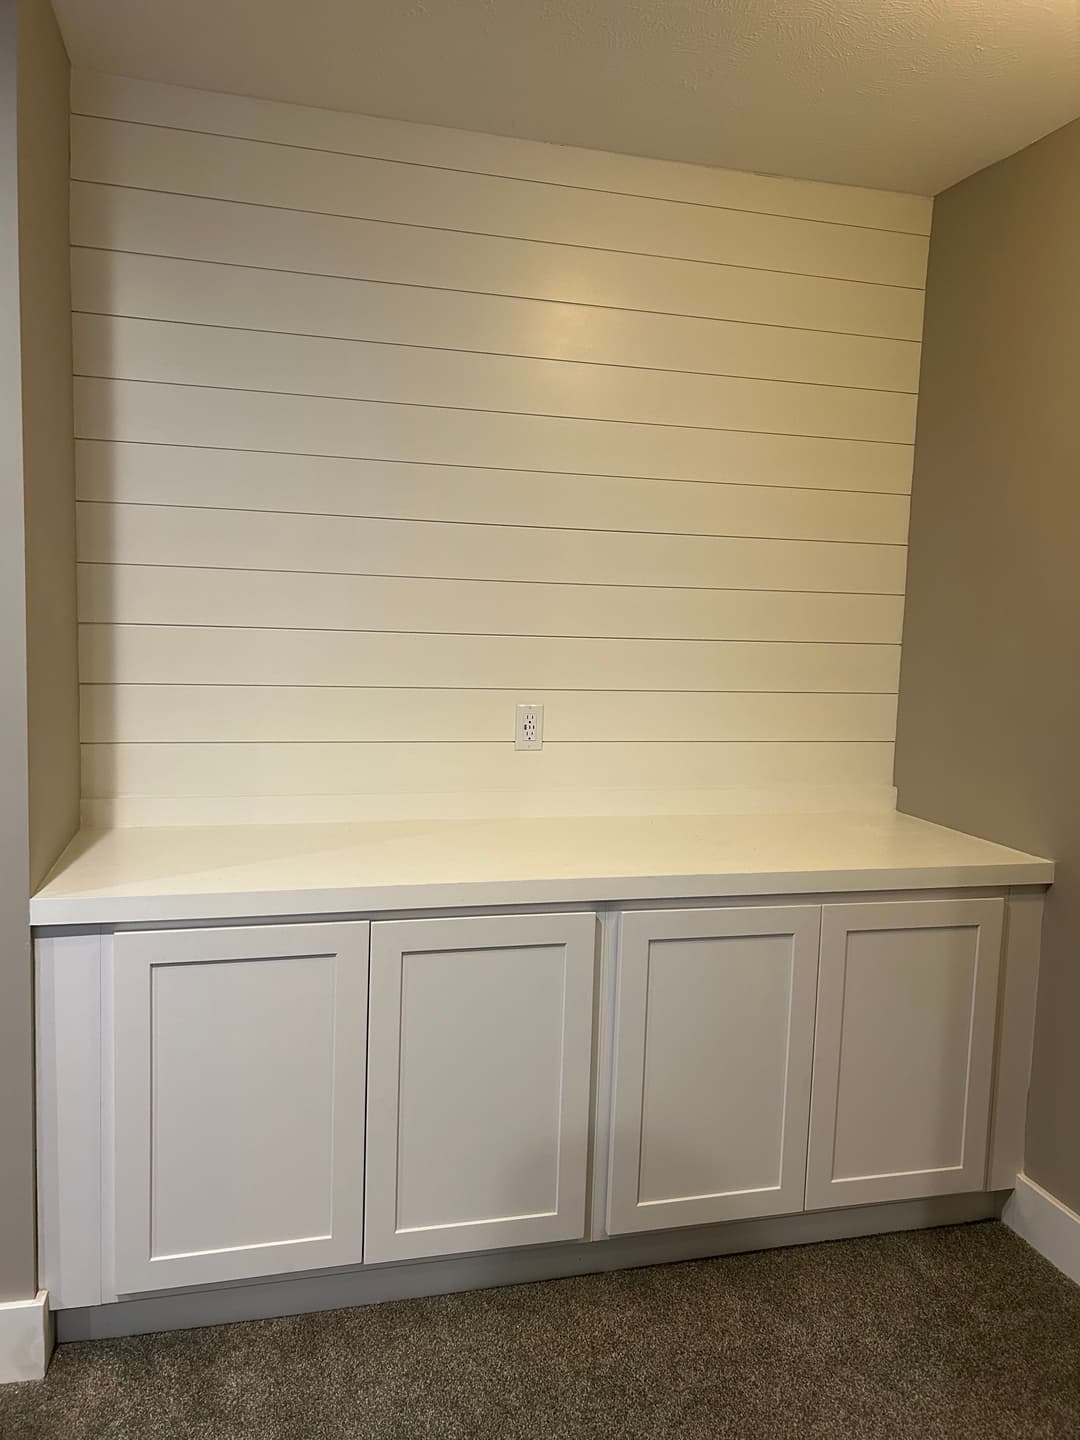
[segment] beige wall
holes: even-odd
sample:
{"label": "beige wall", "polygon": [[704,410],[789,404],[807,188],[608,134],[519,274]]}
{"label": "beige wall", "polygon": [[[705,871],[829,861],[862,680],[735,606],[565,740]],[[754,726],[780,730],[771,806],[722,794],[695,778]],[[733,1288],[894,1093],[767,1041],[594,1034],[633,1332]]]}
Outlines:
{"label": "beige wall", "polygon": [[1027,1173],[1074,1209],[1080,1209],[1080,120],[946,192],[936,201],[930,257],[900,696],[896,774],[901,809],[1055,858],[1060,866],[1046,915],[1026,1164]]}
{"label": "beige wall", "polygon": [[[75,663],[72,640],[73,580],[70,347],[66,320],[67,60],[48,0],[0,0],[0,310],[21,322],[0,326],[0,755],[0,1109],[0,1301],[32,1295],[35,1287],[31,965],[27,915],[28,892],[73,832],[77,810],[77,752],[74,745]],[[37,770],[32,785],[28,778],[30,750]],[[28,671],[28,634],[33,653]]]}

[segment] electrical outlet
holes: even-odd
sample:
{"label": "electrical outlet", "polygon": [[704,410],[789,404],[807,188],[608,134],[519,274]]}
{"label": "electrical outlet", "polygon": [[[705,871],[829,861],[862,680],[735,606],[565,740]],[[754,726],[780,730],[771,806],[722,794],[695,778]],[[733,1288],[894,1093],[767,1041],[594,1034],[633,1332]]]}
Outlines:
{"label": "electrical outlet", "polygon": [[515,749],[523,751],[535,751],[543,748],[543,722],[544,706],[537,704],[517,704],[515,712]]}

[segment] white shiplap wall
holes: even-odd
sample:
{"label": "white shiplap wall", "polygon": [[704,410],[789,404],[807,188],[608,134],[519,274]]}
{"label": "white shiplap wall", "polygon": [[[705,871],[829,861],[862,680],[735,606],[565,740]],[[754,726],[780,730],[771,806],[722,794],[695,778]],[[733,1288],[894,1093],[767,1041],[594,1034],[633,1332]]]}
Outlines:
{"label": "white shiplap wall", "polygon": [[[90,822],[159,823],[521,813],[695,811],[775,804],[889,805],[929,200],[579,151],[76,73],[72,109],[72,241],[85,805]],[[515,701],[546,704],[545,750],[535,755],[512,750]]]}

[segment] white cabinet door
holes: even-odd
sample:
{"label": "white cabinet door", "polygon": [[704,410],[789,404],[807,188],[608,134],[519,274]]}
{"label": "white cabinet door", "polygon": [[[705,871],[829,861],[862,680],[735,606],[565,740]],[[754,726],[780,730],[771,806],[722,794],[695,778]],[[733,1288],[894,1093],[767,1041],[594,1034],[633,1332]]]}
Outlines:
{"label": "white cabinet door", "polygon": [[609,1177],[608,1230],[619,1233],[794,1212],[802,1208],[805,1168],[820,906],[626,912],[621,918],[616,1007],[615,1062]]}
{"label": "white cabinet door", "polygon": [[361,1262],[362,1252],[365,1051],[367,990],[367,923],[119,933],[113,959],[115,1124],[115,1290],[121,1294]]}
{"label": "white cabinet door", "polygon": [[870,903],[824,907],[806,1203],[808,1210],[978,1190],[984,1186],[1003,904],[999,898]]}
{"label": "white cabinet door", "polygon": [[365,1262],[378,1262],[579,1238],[584,1235],[597,917],[591,913],[453,918],[377,923],[372,925]]}

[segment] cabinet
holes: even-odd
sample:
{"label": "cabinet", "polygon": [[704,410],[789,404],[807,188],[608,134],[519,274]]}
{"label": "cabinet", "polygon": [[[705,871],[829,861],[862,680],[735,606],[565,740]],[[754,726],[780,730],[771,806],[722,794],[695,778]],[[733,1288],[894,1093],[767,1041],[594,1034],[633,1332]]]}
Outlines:
{"label": "cabinet", "polygon": [[618,1233],[793,1212],[803,1207],[820,907],[796,905],[705,910],[638,911],[622,915],[618,966],[608,1220],[609,1232]]}
{"label": "cabinet", "polygon": [[806,1200],[807,1209],[887,1201],[983,1189],[985,1178],[1003,906],[1002,899],[959,899],[824,906]]}
{"label": "cabinet", "polygon": [[372,925],[365,1261],[380,1262],[578,1238],[584,1236],[597,917],[574,913],[391,921]]}
{"label": "cabinet", "polygon": [[119,1294],[201,1284],[360,1262],[362,1249],[365,1051],[367,996],[367,923],[129,932],[115,935],[113,968],[115,1288]]}
{"label": "cabinet", "polygon": [[[988,887],[959,899],[923,892],[854,903],[842,895],[664,904],[660,898],[621,912],[605,910],[605,984],[597,984],[598,914],[574,910],[344,922],[258,923],[152,930],[90,930],[36,937],[41,1279],[57,1309],[84,1310],[124,1296],[213,1287],[253,1278],[327,1271],[643,1232],[619,1246],[630,1259],[656,1254],[656,1231],[980,1191],[1009,1184],[1020,1148],[1038,954],[1040,895],[990,896]],[[418,1282],[410,1276],[354,1277],[384,1293],[403,1293]],[[822,1214],[812,1228],[839,1234],[866,1221]],[[563,1267],[558,1250],[521,1263],[524,1274]],[[760,1228],[763,1244],[798,1233],[783,1218]],[[701,1247],[698,1236],[670,1237],[664,1247]],[[514,1256],[501,1256],[499,1271],[519,1273]]]}

